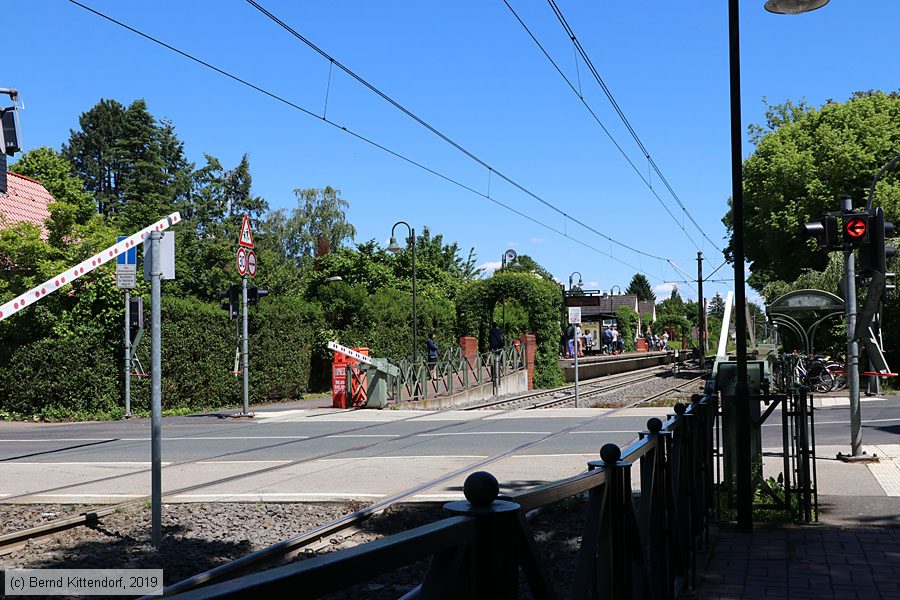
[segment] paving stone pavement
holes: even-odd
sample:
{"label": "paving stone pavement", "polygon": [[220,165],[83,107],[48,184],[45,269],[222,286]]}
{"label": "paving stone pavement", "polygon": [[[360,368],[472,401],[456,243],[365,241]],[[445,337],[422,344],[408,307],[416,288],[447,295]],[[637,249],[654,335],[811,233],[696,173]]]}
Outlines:
{"label": "paving stone pavement", "polygon": [[882,464],[877,466],[837,464],[833,460],[819,470],[820,522],[808,525],[756,523],[752,532],[742,532],[729,523],[715,527],[709,551],[701,558],[697,597],[706,600],[796,599],[803,600],[900,600],[900,495],[896,495],[890,470],[895,467],[896,453],[888,452]]}

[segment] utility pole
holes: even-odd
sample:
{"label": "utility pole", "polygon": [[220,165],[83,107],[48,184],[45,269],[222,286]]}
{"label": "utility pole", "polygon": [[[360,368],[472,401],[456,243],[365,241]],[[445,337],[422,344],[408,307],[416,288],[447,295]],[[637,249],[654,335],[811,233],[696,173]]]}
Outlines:
{"label": "utility pole", "polygon": [[703,257],[702,252],[697,251],[698,273],[698,346],[700,350],[699,365],[702,370],[705,366],[705,349],[704,345],[705,329],[705,306],[703,292],[703,272],[702,265]]}

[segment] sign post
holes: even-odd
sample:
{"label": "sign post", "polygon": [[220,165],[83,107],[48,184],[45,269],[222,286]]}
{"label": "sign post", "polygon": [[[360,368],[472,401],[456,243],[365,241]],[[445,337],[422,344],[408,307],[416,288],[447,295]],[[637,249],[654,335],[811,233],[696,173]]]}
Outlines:
{"label": "sign post", "polygon": [[251,227],[248,215],[244,214],[239,238],[237,258],[239,272],[242,277],[241,287],[242,291],[242,348],[243,401],[241,417],[250,417],[254,416],[249,411],[249,346],[248,339],[249,335],[248,318],[248,280],[247,273],[249,266],[249,256],[253,257],[252,275],[256,274],[256,257],[253,251],[254,245]]}
{"label": "sign post", "polygon": [[[124,339],[125,353],[124,380],[125,412],[125,418],[131,418],[131,403],[130,384],[132,365],[131,353],[132,349],[130,327],[130,290],[136,286],[136,246],[131,246],[123,253],[116,256],[116,284],[120,289],[124,289],[125,299]],[[117,236],[117,244],[127,240],[129,236]]]}
{"label": "sign post", "polygon": [[153,545],[158,548],[161,546],[161,309],[160,311],[162,270],[161,263],[161,232],[153,231],[149,235],[151,290],[151,468],[151,506],[152,514],[151,535]]}
{"label": "sign post", "polygon": [[[574,366],[575,374],[575,407],[579,409],[579,363],[578,359],[579,349],[579,340],[576,332],[575,338],[573,341]],[[581,307],[569,307],[568,310],[570,323],[576,325],[576,330],[581,323]]]}

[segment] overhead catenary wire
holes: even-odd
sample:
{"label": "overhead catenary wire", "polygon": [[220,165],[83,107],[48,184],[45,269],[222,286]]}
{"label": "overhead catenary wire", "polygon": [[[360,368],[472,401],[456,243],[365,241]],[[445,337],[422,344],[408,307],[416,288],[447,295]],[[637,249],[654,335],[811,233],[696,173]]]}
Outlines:
{"label": "overhead catenary wire", "polygon": [[430,124],[332,56],[254,0],[245,1],[300,41],[329,61],[336,67],[436,136],[484,168],[489,170],[495,175],[525,194],[536,200],[548,208],[579,225],[585,229],[619,246],[641,255],[660,260],[667,259],[650,254],[613,238],[566,212],[495,168],[466,148]]}
{"label": "overhead catenary wire", "polygon": [[685,215],[703,236],[707,240],[715,247],[716,244],[699,225],[683,203],[641,140],[605,82],[589,57],[560,9],[554,0],[547,0],[558,20],[572,41],[583,61],[607,97],[616,112],[633,138],[638,147],[642,152],[657,175]]}
{"label": "overhead catenary wire", "polygon": [[[581,89],[580,74],[577,88],[537,38],[531,30],[507,0],[502,0],[519,23],[573,92],[578,98],[595,121],[638,177],[646,186],[662,207],[668,214],[676,225],[680,228],[691,243],[700,251],[701,248],[687,231],[684,226],[666,204],[653,187],[649,177],[644,175],[618,141],[612,134],[596,113],[593,108],[584,97]],[[576,72],[578,72],[577,66],[578,52],[576,46]]]}
{"label": "overhead catenary wire", "polygon": [[[402,154],[368,137],[299,105],[281,96],[222,69],[103,13],[76,0],[67,1],[89,12],[209,69],[303,113],[342,131],[353,137],[469,192],[485,199],[543,228],[558,234],[578,244],[658,281],[665,281],[662,277],[646,272],[638,267],[537,219],[424,164]],[[635,250],[641,254],[664,261],[665,259]],[[611,242],[620,244],[608,236],[603,236]],[[492,173],[497,174],[495,169],[491,169]],[[573,217],[564,214],[568,219]]]}

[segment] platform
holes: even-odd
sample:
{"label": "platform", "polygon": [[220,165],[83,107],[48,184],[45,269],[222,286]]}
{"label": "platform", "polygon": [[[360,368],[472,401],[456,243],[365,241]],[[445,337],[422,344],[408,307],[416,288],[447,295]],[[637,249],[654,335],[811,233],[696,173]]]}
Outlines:
{"label": "platform", "polygon": [[[579,357],[579,380],[582,381],[608,375],[621,373],[660,365],[669,364],[675,359],[672,352],[658,351],[660,352],[632,352],[616,355],[596,355]],[[575,374],[574,359],[561,359],[559,363],[567,382],[574,382]]]}

